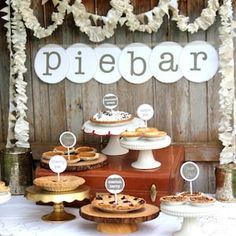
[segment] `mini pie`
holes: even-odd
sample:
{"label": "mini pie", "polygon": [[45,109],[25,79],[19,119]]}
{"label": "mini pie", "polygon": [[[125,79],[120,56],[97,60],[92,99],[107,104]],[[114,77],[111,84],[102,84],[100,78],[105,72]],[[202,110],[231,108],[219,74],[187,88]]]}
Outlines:
{"label": "mini pie", "polygon": [[164,196],[160,198],[161,203],[163,203],[169,205],[181,205],[187,202],[188,201],[188,197],[183,196],[179,195],[170,195],[168,196]]}
{"label": "mini pie", "polygon": [[96,153],[97,150],[93,147],[87,146],[81,146],[77,148],[76,148],[75,152],[77,153],[84,152],[89,152]]}
{"label": "mini pie", "polygon": [[147,132],[154,132],[158,131],[158,129],[153,127],[138,127],[138,129],[137,127],[135,131],[140,132],[143,134]]}
{"label": "mini pie", "polygon": [[47,151],[49,152],[45,152],[42,154],[42,158],[47,159],[51,159],[53,156],[58,155],[62,155],[65,153],[61,151]]}
{"label": "mini pie", "polygon": [[80,157],[77,155],[69,154],[71,155],[63,155],[63,156],[66,160],[68,164],[76,163],[80,161]]}
{"label": "mini pie", "polygon": [[144,206],[146,202],[143,198],[136,197],[128,195],[120,194],[117,195],[117,204],[115,204],[115,196],[110,194],[103,194],[99,195],[91,202],[92,206],[101,210],[109,212],[118,213],[123,212],[128,212],[138,210],[144,207]]}
{"label": "mini pie", "polygon": [[81,185],[85,183],[85,181],[83,178],[75,176],[60,176],[60,180],[58,182],[57,176],[45,176],[43,177],[35,178],[33,182],[34,184],[35,185],[45,190],[50,191],[56,192],[71,191],[75,189]]}
{"label": "mini pie", "polygon": [[[65,147],[61,145],[62,146],[55,146],[53,150],[54,151],[59,151],[65,153],[63,154],[67,154],[68,153],[68,149]],[[69,148],[69,153],[72,153],[75,152],[75,148],[73,147],[74,148]]]}
{"label": "mini pie", "polygon": [[125,131],[121,133],[121,136],[124,137],[141,137],[142,135],[142,133],[141,132],[133,131]]}
{"label": "mini pie", "polygon": [[188,197],[188,198],[192,197],[196,197],[203,196],[203,193],[201,192],[192,192],[192,193],[187,191],[185,192],[180,193],[177,195]]}
{"label": "mini pie", "polygon": [[77,156],[82,160],[87,161],[91,160],[95,160],[99,158],[99,153],[87,152],[80,152]]}
{"label": "mini pie", "polygon": [[214,198],[203,195],[202,196],[198,196],[190,197],[189,200],[190,198],[190,203],[195,206],[203,206],[213,204],[216,200]]}
{"label": "mini pie", "polygon": [[146,132],[142,135],[146,138],[157,138],[166,136],[168,134],[164,131],[148,131],[150,132]]}

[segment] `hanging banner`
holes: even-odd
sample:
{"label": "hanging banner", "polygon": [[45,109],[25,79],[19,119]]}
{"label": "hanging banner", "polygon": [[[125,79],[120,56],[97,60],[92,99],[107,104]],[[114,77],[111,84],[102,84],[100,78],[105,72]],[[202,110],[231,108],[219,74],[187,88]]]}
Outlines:
{"label": "hanging banner", "polygon": [[152,49],[143,43],[133,43],[126,46],[122,50],[115,45],[109,44],[102,44],[93,49],[87,45],[79,43],[72,45],[66,49],[58,45],[52,44],[42,47],[38,52],[36,56],[34,65],[37,76],[44,82],[54,84],[59,82],[66,78],[75,83],[85,83],[92,79],[104,84],[111,84],[117,82],[121,77],[129,82],[135,84],[140,84],[144,83],[153,77],[163,83],[173,83],[182,78],[184,78],[192,82],[198,83],[205,82],[214,77],[218,69],[219,61],[216,49],[211,45],[204,41],[195,41],[188,44],[183,47],[175,42],[163,42],[159,44]]}

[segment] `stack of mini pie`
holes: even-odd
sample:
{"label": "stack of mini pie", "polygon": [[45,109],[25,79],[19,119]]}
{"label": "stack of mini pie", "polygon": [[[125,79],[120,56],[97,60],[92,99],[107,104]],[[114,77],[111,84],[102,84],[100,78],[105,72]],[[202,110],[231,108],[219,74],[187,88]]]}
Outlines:
{"label": "stack of mini pie", "polygon": [[158,139],[160,139],[166,136],[168,134],[164,131],[161,131],[154,127],[139,127],[138,129],[137,127],[135,131],[125,131],[121,133],[121,137],[128,141],[135,141],[140,139],[144,139],[150,141],[154,141]]}

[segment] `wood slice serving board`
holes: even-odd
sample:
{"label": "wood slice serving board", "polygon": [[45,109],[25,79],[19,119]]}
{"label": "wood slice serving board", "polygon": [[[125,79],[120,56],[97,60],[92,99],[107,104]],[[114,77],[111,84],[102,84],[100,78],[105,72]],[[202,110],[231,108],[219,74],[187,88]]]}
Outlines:
{"label": "wood slice serving board", "polygon": [[84,206],[80,208],[80,215],[85,219],[92,221],[97,222],[97,230],[104,233],[111,233],[115,234],[124,233],[129,233],[134,232],[138,230],[138,224],[147,221],[154,219],[159,215],[159,208],[156,206],[149,204],[145,204],[143,208],[139,210],[127,213],[112,213],[104,212],[94,207],[90,204]]}
{"label": "wood slice serving board", "polygon": [[[104,155],[99,153],[99,158],[95,160],[87,161],[80,161],[76,163],[70,164],[67,165],[66,171],[81,171],[93,169],[97,168],[102,167],[108,164],[107,158],[108,157]],[[48,169],[50,169],[49,166],[49,161],[44,159],[41,159],[40,163],[41,167]]]}

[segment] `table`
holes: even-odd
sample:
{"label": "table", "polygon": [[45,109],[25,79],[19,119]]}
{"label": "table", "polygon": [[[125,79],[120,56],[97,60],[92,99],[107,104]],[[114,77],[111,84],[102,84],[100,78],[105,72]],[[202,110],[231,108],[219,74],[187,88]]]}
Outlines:
{"label": "table", "polygon": [[[51,210],[51,206],[37,205],[21,196],[13,196],[7,203],[0,205],[0,235],[5,236],[49,236],[53,235],[62,236],[68,235],[73,236],[87,236],[91,235],[96,236],[104,236],[104,233],[97,232],[95,223],[82,219],[79,215],[79,209],[73,208],[67,208],[67,211],[77,216],[75,220],[60,223],[56,222],[46,222],[41,219],[41,215]],[[210,236],[231,236],[235,235],[236,229],[236,203],[225,204],[221,203],[216,203],[220,205],[220,210],[217,215],[200,219],[200,227]],[[151,221],[146,222],[141,225],[139,231],[135,232],[129,235],[136,236],[141,236],[145,235],[156,236],[170,236],[175,232],[181,228],[182,218],[170,216],[163,213],[160,213],[159,217]]]}

